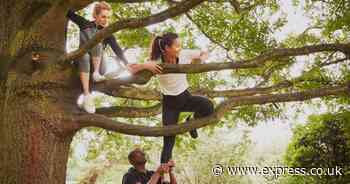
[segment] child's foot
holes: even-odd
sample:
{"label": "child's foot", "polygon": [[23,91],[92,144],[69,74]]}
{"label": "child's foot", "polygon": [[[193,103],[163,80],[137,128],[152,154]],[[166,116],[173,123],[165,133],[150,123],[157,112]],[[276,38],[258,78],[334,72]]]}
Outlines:
{"label": "child's foot", "polygon": [[84,110],[89,113],[95,113],[96,109],[95,108],[94,99],[92,95],[90,94],[85,96],[84,95],[84,100],[82,105]]}
{"label": "child's foot", "polygon": [[[191,137],[195,139],[196,138],[198,137],[198,133],[196,129],[194,129],[190,131],[190,133]],[[186,118],[186,122],[188,122],[190,120],[191,116],[189,116]]]}
{"label": "child's foot", "polygon": [[95,72],[93,74],[93,80],[96,82],[100,82],[106,80],[106,79],[107,78],[102,75],[99,74],[101,73]]}
{"label": "child's foot", "polygon": [[83,104],[85,95],[83,94],[81,94],[78,98],[76,102],[79,108],[82,109],[83,108]]}

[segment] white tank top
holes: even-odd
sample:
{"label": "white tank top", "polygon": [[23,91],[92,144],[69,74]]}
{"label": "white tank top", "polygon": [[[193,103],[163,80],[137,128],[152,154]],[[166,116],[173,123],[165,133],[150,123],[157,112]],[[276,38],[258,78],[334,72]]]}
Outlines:
{"label": "white tank top", "polygon": [[[157,75],[159,79],[160,87],[160,91],[165,95],[171,95],[175,96],[178,95],[187,89],[189,86],[186,73],[168,73],[166,74],[159,74]],[[192,59],[195,54],[199,55],[200,51],[201,50],[199,50],[182,49],[179,54],[179,60],[178,64],[190,64]]]}

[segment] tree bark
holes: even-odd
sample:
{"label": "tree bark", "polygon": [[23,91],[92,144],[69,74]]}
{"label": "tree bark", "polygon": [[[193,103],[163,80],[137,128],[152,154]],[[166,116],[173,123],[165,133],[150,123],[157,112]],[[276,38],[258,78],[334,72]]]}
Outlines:
{"label": "tree bark", "polygon": [[[98,109],[97,112],[105,115],[90,115],[76,110],[75,100],[80,91],[77,84],[79,80],[72,68],[64,66],[67,62],[62,62],[76,57],[81,54],[108,35],[119,30],[129,28],[137,28],[156,23],[181,14],[200,4],[203,0],[184,1],[162,12],[145,18],[124,20],[113,24],[95,35],[84,48],[72,53],[64,54],[65,42],[66,13],[69,6],[79,8],[91,0],[70,0],[68,5],[66,0],[46,1],[21,0],[11,1],[0,0],[0,36],[0,184],[41,184],[61,184],[66,182],[66,165],[69,153],[69,147],[75,132],[81,128],[93,126],[132,135],[149,136],[159,136],[179,134],[215,123],[228,111],[237,106],[306,100],[326,96],[339,96],[349,91],[348,86],[340,86],[324,88],[317,88],[302,92],[278,94],[269,94],[272,89],[276,89],[282,86],[270,88],[256,88],[240,90],[212,91],[212,96],[224,95],[231,98],[218,106],[215,113],[206,118],[193,120],[183,125],[179,125],[163,127],[149,127],[116,122],[107,116],[125,116],[140,117],[154,115],[160,113],[160,104],[148,108],[118,107],[107,109]],[[167,66],[167,73],[195,73],[234,68],[238,69],[259,67],[272,58],[289,57],[327,51],[340,51],[344,53],[349,53],[350,44],[325,44],[287,49],[274,49],[255,58],[237,63],[229,63],[196,65]],[[113,94],[117,92],[120,96],[141,99],[159,100],[159,93],[150,91],[137,94],[129,88],[127,92],[122,88],[118,91],[120,85],[131,83],[144,84],[154,75],[148,71],[142,71],[129,79],[111,80],[96,86],[100,90],[104,90]],[[33,51],[40,56],[38,61],[32,61]],[[203,91],[197,91],[208,96],[209,92]],[[131,110],[134,112],[130,114],[125,113]],[[137,0],[124,2],[141,2]]]}
{"label": "tree bark", "polygon": [[[1,10],[0,23],[0,56],[1,60],[0,70],[3,77],[0,80],[0,164],[0,184],[48,184],[65,184],[66,168],[70,145],[74,132],[70,126],[71,122],[63,121],[63,115],[70,110],[67,101],[73,100],[72,94],[67,94],[64,87],[70,84],[69,71],[60,71],[60,67],[50,63],[57,56],[57,52],[64,52],[65,44],[65,26],[67,22],[65,16],[66,8],[64,4],[55,4],[55,5],[35,3],[28,1],[0,1]],[[39,48],[40,58],[40,63],[33,63],[31,56],[33,48]],[[33,14],[41,8],[41,13],[29,18]]]}

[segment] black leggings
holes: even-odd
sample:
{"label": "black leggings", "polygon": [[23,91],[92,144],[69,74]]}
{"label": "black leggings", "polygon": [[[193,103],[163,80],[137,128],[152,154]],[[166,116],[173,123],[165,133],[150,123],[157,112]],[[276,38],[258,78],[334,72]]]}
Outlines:
{"label": "black leggings", "polygon": [[[180,94],[176,96],[167,95],[163,95],[162,117],[162,121],[164,126],[177,124],[180,112],[194,112],[194,119],[199,118],[207,116],[211,114],[214,110],[213,103],[208,99],[204,97],[198,96],[193,96],[186,90]],[[161,163],[167,163],[172,157],[172,152],[175,142],[175,136],[164,136],[164,143],[161,155]]]}

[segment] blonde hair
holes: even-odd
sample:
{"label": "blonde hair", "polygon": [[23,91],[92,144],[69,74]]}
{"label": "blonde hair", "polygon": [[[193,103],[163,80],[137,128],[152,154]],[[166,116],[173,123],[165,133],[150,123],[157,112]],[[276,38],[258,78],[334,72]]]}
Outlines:
{"label": "blonde hair", "polygon": [[96,3],[96,5],[94,6],[93,13],[93,17],[98,17],[96,16],[100,14],[102,10],[109,10],[113,9],[111,7],[111,5],[104,1],[103,1]]}

